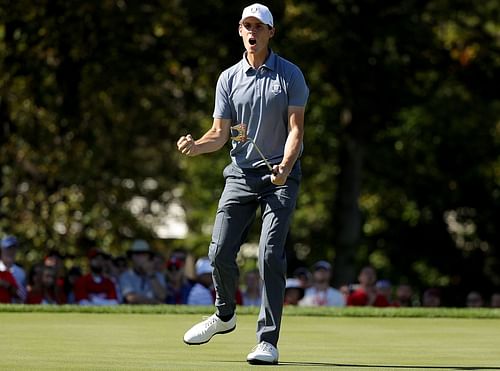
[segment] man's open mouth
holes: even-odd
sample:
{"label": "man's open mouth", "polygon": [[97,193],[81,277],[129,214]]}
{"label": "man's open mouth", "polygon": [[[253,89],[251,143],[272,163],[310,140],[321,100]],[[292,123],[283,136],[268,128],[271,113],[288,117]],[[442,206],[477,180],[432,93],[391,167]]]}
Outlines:
{"label": "man's open mouth", "polygon": [[249,40],[249,44],[252,45],[256,45],[256,39],[252,39],[254,38],[250,39]]}

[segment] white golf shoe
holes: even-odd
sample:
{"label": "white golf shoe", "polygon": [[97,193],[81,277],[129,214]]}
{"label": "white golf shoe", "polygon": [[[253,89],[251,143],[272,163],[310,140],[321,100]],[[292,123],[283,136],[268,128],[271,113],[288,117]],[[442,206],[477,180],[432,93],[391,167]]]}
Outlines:
{"label": "white golf shoe", "polygon": [[216,334],[223,334],[231,332],[235,329],[236,325],[236,314],[227,322],[222,321],[221,319],[214,314],[203,321],[195,325],[185,333],[184,338],[184,342],[189,345],[198,345],[206,343]]}
{"label": "white golf shoe", "polygon": [[263,341],[257,345],[253,348],[251,353],[248,354],[247,358],[247,362],[254,365],[260,365],[277,364],[278,362],[279,354],[277,348],[267,342]]}

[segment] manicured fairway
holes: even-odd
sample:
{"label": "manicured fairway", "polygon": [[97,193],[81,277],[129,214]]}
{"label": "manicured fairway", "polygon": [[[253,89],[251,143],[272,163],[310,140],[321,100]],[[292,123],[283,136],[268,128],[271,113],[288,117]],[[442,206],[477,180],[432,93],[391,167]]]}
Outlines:
{"label": "manicured fairway", "polygon": [[[255,315],[239,315],[237,330],[230,334],[215,336],[210,343],[200,346],[187,346],[182,341],[183,332],[202,317],[198,314],[109,314],[87,313],[0,313],[0,369],[13,370],[219,370],[261,369],[262,366],[250,366],[245,361],[246,355],[255,343]],[[464,370],[500,370],[500,319],[420,318],[393,318],[285,316],[280,343],[280,365],[265,369],[296,370]]]}

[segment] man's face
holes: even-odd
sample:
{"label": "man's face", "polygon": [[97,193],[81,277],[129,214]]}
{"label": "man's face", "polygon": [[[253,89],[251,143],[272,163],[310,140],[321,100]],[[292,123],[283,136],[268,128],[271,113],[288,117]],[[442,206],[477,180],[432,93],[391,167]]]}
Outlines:
{"label": "man's face", "polygon": [[376,276],[376,272],[370,267],[365,267],[361,272],[358,279],[361,284],[368,286],[373,286],[375,283],[377,278]]}
{"label": "man's face", "polygon": [[203,285],[207,287],[211,286],[213,282],[212,275],[213,274],[207,273],[200,275],[198,277],[199,282],[203,284]]}
{"label": "man's face", "polygon": [[15,262],[16,248],[7,248],[5,249],[1,249],[1,259],[5,265],[6,266],[10,268],[14,263]]}
{"label": "man's face", "polygon": [[330,278],[331,278],[331,274],[330,270],[323,268],[318,268],[313,272],[313,276],[314,282],[323,284],[329,282]]}
{"label": "man's face", "polygon": [[90,262],[89,261],[91,271],[96,274],[101,274],[103,270],[105,261],[103,256],[101,255],[97,255],[91,259]]}
{"label": "man's face", "polygon": [[411,299],[412,295],[412,290],[410,286],[406,285],[400,285],[397,289],[397,294],[396,292],[397,297],[401,300],[407,300]]}
{"label": "man's face", "polygon": [[239,35],[242,37],[245,48],[249,54],[257,54],[263,51],[267,51],[269,39],[273,37],[275,32],[274,28],[269,29],[269,26],[263,23],[258,19],[254,17],[248,17],[241,22],[239,26]]}
{"label": "man's face", "polygon": [[147,253],[134,253],[132,256],[132,263],[135,269],[140,269],[138,270],[144,269],[147,264],[149,263],[150,259],[150,255]]}
{"label": "man's face", "polygon": [[290,305],[298,305],[298,304],[302,297],[301,290],[297,288],[290,288],[285,291],[285,302],[289,304]]}
{"label": "man's face", "polygon": [[167,266],[167,273],[168,277],[172,280],[176,280],[180,278],[184,275],[184,261],[179,259],[173,258],[172,258],[168,261]]}

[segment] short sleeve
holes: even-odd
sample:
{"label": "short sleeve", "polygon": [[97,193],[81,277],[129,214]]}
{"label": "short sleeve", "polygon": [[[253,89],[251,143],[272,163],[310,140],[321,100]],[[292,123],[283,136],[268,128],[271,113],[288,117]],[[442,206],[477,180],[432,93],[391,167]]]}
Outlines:
{"label": "short sleeve", "polygon": [[307,102],[309,94],[309,90],[306,83],[305,79],[302,73],[299,68],[296,68],[291,77],[288,88],[288,106],[297,106],[304,107]]}
{"label": "short sleeve", "polygon": [[215,105],[214,109],[213,118],[222,119],[231,119],[231,111],[229,87],[228,82],[227,74],[223,72],[219,77],[217,82],[215,96]]}

